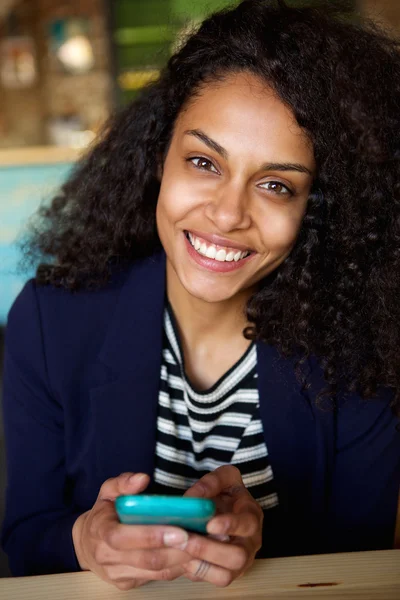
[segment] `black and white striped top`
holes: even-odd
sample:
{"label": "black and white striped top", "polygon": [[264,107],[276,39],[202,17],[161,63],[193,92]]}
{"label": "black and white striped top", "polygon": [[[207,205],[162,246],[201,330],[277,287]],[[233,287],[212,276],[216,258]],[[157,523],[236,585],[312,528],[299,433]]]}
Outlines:
{"label": "black and white striped top", "polygon": [[240,468],[245,486],[264,509],[271,508],[279,503],[274,487],[273,476],[263,435],[263,430],[259,412],[259,400],[257,384],[257,360],[256,347],[253,343],[241,358],[219,381],[206,391],[196,391],[187,379],[184,370],[183,358],[172,310],[167,306],[164,315],[164,340],[158,410],[156,454],[153,493],[180,495],[203,475],[223,465],[232,464]]}

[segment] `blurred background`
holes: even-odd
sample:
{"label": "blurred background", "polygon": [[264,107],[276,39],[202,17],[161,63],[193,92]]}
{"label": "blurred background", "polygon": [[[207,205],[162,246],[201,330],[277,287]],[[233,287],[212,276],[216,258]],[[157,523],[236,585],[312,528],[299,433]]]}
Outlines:
{"label": "blurred background", "polygon": [[[209,13],[233,2],[225,0],[0,0],[0,404],[1,400],[1,375],[4,334],[9,308],[30,274],[17,272],[18,250],[15,243],[27,220],[40,204],[49,200],[85,147],[90,144],[110,113],[132,100],[144,84],[157,76],[159,70],[181,39]],[[369,17],[379,22],[394,36],[400,35],[400,0],[353,0],[354,19]],[[4,512],[4,493],[6,477],[2,424],[0,415],[0,523]],[[9,576],[6,556],[0,549],[0,576]],[[292,5],[304,4],[305,0],[287,0]],[[320,0],[322,7],[331,0]]]}

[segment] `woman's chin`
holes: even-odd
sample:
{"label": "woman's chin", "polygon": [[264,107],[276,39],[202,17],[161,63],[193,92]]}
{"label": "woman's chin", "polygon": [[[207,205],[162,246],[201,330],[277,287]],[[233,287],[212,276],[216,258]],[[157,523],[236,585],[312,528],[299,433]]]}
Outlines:
{"label": "woman's chin", "polygon": [[186,292],[192,297],[205,302],[212,303],[216,303],[229,301],[237,295],[238,290],[228,290],[223,286],[220,287],[214,283],[213,285],[184,285]]}

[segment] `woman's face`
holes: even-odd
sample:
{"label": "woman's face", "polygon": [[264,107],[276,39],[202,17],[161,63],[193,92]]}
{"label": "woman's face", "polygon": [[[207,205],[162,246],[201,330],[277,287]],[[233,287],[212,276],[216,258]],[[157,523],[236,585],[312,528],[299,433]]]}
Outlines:
{"label": "woman's face", "polygon": [[157,211],[158,232],[167,256],[168,266],[177,282],[192,296],[210,302],[226,301],[241,293],[252,290],[259,281],[278,267],[290,253],[296,241],[304,214],[315,170],[313,151],[309,141],[298,125],[292,113],[260,79],[247,73],[229,75],[225,80],[204,87],[200,95],[191,101],[178,117],[168,152],[164,162]]}

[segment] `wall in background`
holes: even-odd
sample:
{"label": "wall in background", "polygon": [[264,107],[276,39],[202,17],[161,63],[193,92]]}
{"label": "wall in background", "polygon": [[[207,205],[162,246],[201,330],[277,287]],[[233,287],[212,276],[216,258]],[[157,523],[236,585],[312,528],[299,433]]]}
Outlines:
{"label": "wall in background", "polygon": [[[103,0],[37,0],[33,0],[37,6],[38,29],[40,34],[38,39],[40,56],[42,61],[43,83],[42,93],[46,103],[46,110],[48,118],[70,113],[75,113],[80,116],[86,127],[94,131],[98,130],[110,112],[113,82],[110,70],[109,45],[106,17]],[[50,22],[60,19],[72,18],[82,17],[88,19],[88,36],[93,49],[94,59],[94,68],[88,74],[69,74],[61,72],[49,50],[47,41]]]}
{"label": "wall in background", "polygon": [[[4,89],[0,81],[0,147],[28,145],[36,145],[44,143],[43,112],[40,71],[39,69],[38,77],[35,83],[29,88],[20,90],[16,89]],[[0,42],[5,38],[11,35],[28,36],[32,38],[36,37],[35,5],[29,0],[24,0],[16,4],[14,15],[14,24],[9,23],[8,19],[0,20]]]}
{"label": "wall in background", "polygon": [[0,327],[6,324],[7,315],[12,303],[27,279],[34,274],[30,272],[18,272],[17,268],[20,258],[20,254],[15,241],[30,217],[37,209],[42,201],[48,201],[66,177],[72,165],[68,163],[60,163],[28,166],[24,165],[4,168],[0,168],[0,288]]}
{"label": "wall in background", "polygon": [[[0,81],[0,147],[33,146],[49,143],[48,124],[49,120],[72,114],[77,114],[86,128],[96,131],[108,116],[112,103],[113,80],[110,68],[109,38],[104,0],[20,0],[15,6],[14,11],[10,17],[0,22],[0,40],[10,36],[28,36],[34,39],[38,78],[33,86],[23,90],[3,89]],[[50,26],[55,20],[72,18],[88,18],[88,37],[93,48],[94,60],[94,69],[86,74],[72,75],[59,68],[50,50]]]}
{"label": "wall in background", "polygon": [[142,85],[157,75],[158,71],[166,62],[174,49],[176,36],[187,30],[191,26],[197,23],[209,13],[233,3],[229,0],[175,0],[109,0],[112,15],[113,29],[112,35],[115,51],[115,60],[121,101],[124,105],[133,99]]}

